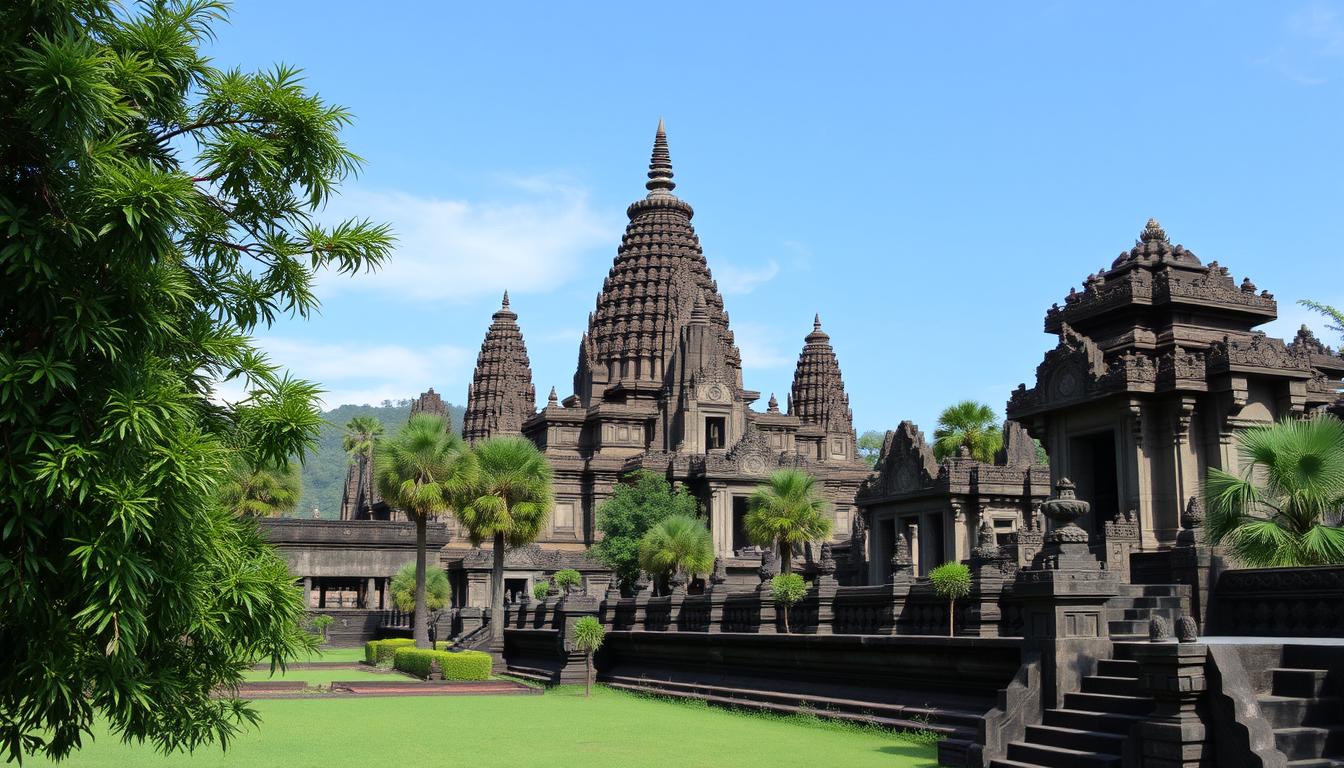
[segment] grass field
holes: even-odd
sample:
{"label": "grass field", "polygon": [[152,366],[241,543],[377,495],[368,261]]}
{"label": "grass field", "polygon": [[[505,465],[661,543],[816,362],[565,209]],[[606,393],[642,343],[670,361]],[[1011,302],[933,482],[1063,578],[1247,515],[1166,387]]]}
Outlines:
{"label": "grass field", "polygon": [[365,649],[361,646],[352,648],[321,648],[318,653],[311,656],[296,660],[302,662],[343,662],[354,663],[363,662],[365,658]]}
{"label": "grass field", "polygon": [[301,681],[313,686],[327,686],[333,681],[359,681],[372,680],[410,682],[414,679],[400,673],[382,672],[369,668],[358,669],[340,668],[306,668],[298,669],[291,667],[283,674],[278,673],[272,677],[269,669],[249,670],[244,673],[244,679],[248,681]]}
{"label": "grass field", "polygon": [[[255,702],[264,719],[260,729],[240,737],[226,755],[214,747],[193,755],[159,756],[148,747],[124,745],[105,730],[62,765],[78,768],[243,768],[280,765],[289,768],[326,768],[345,765],[408,766],[469,765],[473,768],[664,768],[775,768],[798,765],[829,765],[850,768],[911,768],[935,765],[935,747],[908,743],[889,733],[796,718],[774,718],[646,698],[604,689],[596,690],[592,699],[583,699],[582,688],[563,687],[539,696],[497,696],[287,699]],[[25,765],[49,765],[34,758]]]}

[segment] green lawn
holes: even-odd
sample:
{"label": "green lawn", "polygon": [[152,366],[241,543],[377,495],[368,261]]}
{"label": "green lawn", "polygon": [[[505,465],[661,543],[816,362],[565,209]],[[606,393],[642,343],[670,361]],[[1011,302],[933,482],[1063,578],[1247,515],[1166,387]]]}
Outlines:
{"label": "green lawn", "polygon": [[363,646],[351,648],[320,648],[319,652],[305,658],[296,659],[301,662],[345,662],[352,663],[363,662],[365,658],[365,652]]}
{"label": "green lawn", "polygon": [[333,681],[355,681],[372,680],[410,682],[414,679],[398,673],[382,672],[369,668],[358,669],[340,668],[305,668],[299,669],[291,667],[282,674],[278,673],[273,677],[268,669],[256,669],[244,671],[244,679],[248,681],[301,681],[313,686],[327,686]]}
{"label": "green lawn", "polygon": [[[935,765],[934,746],[909,744],[888,733],[751,715],[708,707],[658,701],[600,688],[588,701],[579,689],[566,687],[538,696],[495,696],[301,699],[256,701],[264,720],[260,729],[239,738],[226,756],[213,747],[191,756],[160,757],[144,746],[126,746],[104,731],[64,764],[78,768],[180,768],[241,768],[279,765],[288,768],[326,768],[343,765],[392,766],[469,765],[473,768],[626,768],[630,766],[689,768],[775,768],[799,765],[898,768]],[[44,760],[32,759],[29,764],[45,765]]]}

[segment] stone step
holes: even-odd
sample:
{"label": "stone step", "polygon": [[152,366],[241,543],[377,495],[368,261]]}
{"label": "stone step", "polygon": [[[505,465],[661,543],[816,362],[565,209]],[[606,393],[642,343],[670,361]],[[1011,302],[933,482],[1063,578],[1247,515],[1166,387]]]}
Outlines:
{"label": "stone step", "polygon": [[1122,608],[1124,609],[1107,609],[1105,617],[1109,620],[1138,621],[1144,622],[1146,632],[1146,624],[1154,614],[1161,615],[1173,624],[1180,613],[1179,609]]}
{"label": "stone step", "polygon": [[1121,583],[1119,587],[1119,595],[1123,597],[1164,596],[1177,596],[1185,594],[1189,589],[1184,585],[1168,584],[1141,584]]}
{"label": "stone step", "polygon": [[1015,760],[1048,768],[1121,768],[1121,758],[1119,754],[1103,753],[1022,742],[1013,742],[1008,745],[1007,756],[1010,760]]}
{"label": "stone step", "polygon": [[1082,678],[1082,692],[1087,693],[1112,694],[1119,696],[1142,696],[1143,692],[1138,679],[1131,677],[1114,677],[1102,675],[1093,675]]}
{"label": "stone step", "polygon": [[1146,596],[1133,598],[1125,605],[1117,605],[1116,608],[1147,609],[1164,609],[1179,610],[1183,608],[1183,599],[1175,596]]}
{"label": "stone step", "polygon": [[1143,716],[1105,712],[1062,708],[1045,710],[1043,721],[1044,725],[1081,730],[1097,731],[1126,736],[1132,727],[1143,720]]}
{"label": "stone step", "polygon": [[1128,677],[1137,680],[1140,674],[1140,667],[1138,662],[1132,660],[1112,659],[1098,660],[1098,674],[1113,677]]}
{"label": "stone step", "polygon": [[1001,759],[997,759],[990,762],[990,768],[1040,768],[1040,766],[1033,764],[1020,762],[1015,760]]}
{"label": "stone step", "polygon": [[1291,760],[1316,759],[1328,754],[1339,754],[1344,747],[1344,727],[1318,727],[1304,726],[1299,727],[1275,729],[1274,733],[1277,748]]}
{"label": "stone step", "polygon": [[1284,668],[1275,668],[1271,670],[1273,678],[1272,691],[1274,695],[1311,698],[1325,695],[1326,691],[1327,670],[1319,669]]}
{"label": "stone step", "polygon": [[1114,754],[1121,754],[1126,736],[1119,734],[1100,731],[1044,725],[1029,725],[1026,729],[1026,741],[1032,743],[1078,750]]}
{"label": "stone step", "polygon": [[1148,629],[1148,621],[1108,620],[1108,632],[1112,637],[1119,636],[1129,636],[1133,637],[1146,636]]}
{"label": "stone step", "polygon": [[1311,698],[1266,695],[1257,697],[1260,708],[1264,716],[1274,729],[1299,727],[1305,725],[1334,725],[1344,720],[1340,698],[1331,696]]}
{"label": "stone step", "polygon": [[1340,759],[1322,758],[1314,758],[1316,759],[1296,760],[1287,762],[1288,768],[1344,768],[1344,760]]}
{"label": "stone step", "polygon": [[1145,697],[1080,692],[1065,694],[1065,707],[1076,710],[1145,716],[1152,711],[1154,704],[1153,700]]}

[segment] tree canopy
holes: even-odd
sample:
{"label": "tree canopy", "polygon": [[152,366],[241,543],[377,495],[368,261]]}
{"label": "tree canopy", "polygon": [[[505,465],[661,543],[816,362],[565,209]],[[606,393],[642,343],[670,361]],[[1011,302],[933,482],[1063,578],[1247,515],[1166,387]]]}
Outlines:
{"label": "tree canopy", "polygon": [[230,472],[221,486],[220,493],[221,499],[227,508],[240,515],[259,517],[279,517],[291,512],[296,508],[301,491],[300,472],[296,462],[265,466],[253,466],[241,457],[235,456],[230,465]]}
{"label": "tree canopy", "polygon": [[346,423],[342,441],[342,448],[352,460],[361,458],[366,460],[372,457],[374,445],[384,434],[385,430],[383,424],[376,416],[354,416]]}
{"label": "tree canopy", "polygon": [[969,451],[972,458],[984,462],[992,462],[1003,444],[1003,436],[992,408],[985,404],[967,400],[948,407],[940,414],[934,434],[933,450],[938,461],[954,456],[964,447]]}
{"label": "tree canopy", "polygon": [[[416,591],[416,562],[409,562],[399,569],[391,583],[391,592],[393,603],[400,611],[415,611]],[[427,568],[425,583],[426,608],[430,611],[439,611],[448,606],[451,600],[450,584],[446,574],[440,567]]]}
{"label": "tree canopy", "polygon": [[1241,475],[1210,468],[1204,489],[1209,506],[1205,529],[1210,544],[1226,544],[1235,558],[1250,567],[1300,566],[1344,563],[1344,528],[1337,527],[1338,516],[1344,508],[1344,423],[1330,415],[1249,428],[1240,433],[1238,450],[1244,467]]}
{"label": "tree canopy", "polygon": [[661,520],[641,538],[639,548],[639,563],[644,570],[654,576],[664,576],[678,572],[692,575],[710,572],[714,563],[714,552],[711,534],[703,521],[696,517],[682,514],[674,514]]}
{"label": "tree canopy", "polygon": [[744,519],[744,526],[749,538],[759,546],[779,546],[783,573],[792,572],[792,554],[808,542],[819,541],[830,536],[833,525],[828,515],[829,505],[817,489],[815,477],[803,471],[794,469],[781,469],[775,471],[766,482],[757,486],[748,502],[748,511]]}
{"label": "tree canopy", "polygon": [[628,588],[639,578],[639,545],[644,535],[663,519],[676,514],[694,517],[698,515],[700,506],[696,498],[683,488],[674,489],[664,477],[647,471],[640,471],[631,474],[614,487],[612,495],[597,510],[596,527],[604,536],[589,550],[593,557],[614,571],[618,580]]}
{"label": "tree canopy", "polygon": [[870,467],[876,466],[882,447],[884,439],[884,434],[870,429],[860,435],[857,442],[859,457]]}
{"label": "tree canopy", "polygon": [[[311,287],[317,270],[356,273],[384,261],[392,244],[387,228],[358,220],[323,226],[313,215],[361,161],[339,138],[351,114],[304,90],[299,70],[284,65],[259,73],[217,68],[199,50],[225,16],[225,4],[208,0],[161,0],[127,7],[101,0],[0,5],[0,444],[0,495],[6,506],[0,533],[0,644],[7,652],[0,678],[0,757],[68,755],[99,717],[122,739],[148,739],[164,751],[227,741],[257,715],[237,699],[216,697],[259,658],[277,664],[314,643],[300,627],[307,607],[287,568],[250,523],[224,508],[218,496],[235,456],[255,467],[281,465],[310,446],[320,424],[314,385],[287,377],[255,348],[249,337],[283,315],[308,316],[319,305]],[[244,392],[231,403],[211,397],[219,380]]]}

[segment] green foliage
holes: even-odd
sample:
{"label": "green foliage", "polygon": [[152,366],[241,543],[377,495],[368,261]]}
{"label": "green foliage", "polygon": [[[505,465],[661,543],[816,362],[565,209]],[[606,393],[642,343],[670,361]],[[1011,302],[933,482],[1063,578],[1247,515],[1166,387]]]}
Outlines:
{"label": "green foliage", "polygon": [[929,578],[935,594],[946,600],[956,600],[966,598],[970,593],[972,584],[969,566],[959,562],[949,562],[938,566],[929,572]]}
{"label": "green foliage", "polygon": [[803,599],[806,594],[808,588],[801,575],[792,572],[776,574],[771,581],[771,599],[782,607],[784,620],[785,632],[789,632],[789,609]]}
{"label": "green foliage", "polygon": [[355,416],[346,423],[341,447],[352,460],[362,459],[367,460],[372,456],[374,446],[383,435],[385,431],[383,424],[376,417],[368,416]]}
{"label": "green foliage", "polygon": [[1204,490],[1209,506],[1205,529],[1210,544],[1225,544],[1235,558],[1250,567],[1301,566],[1344,563],[1344,529],[1329,523],[1344,507],[1344,424],[1331,415],[1302,420],[1292,420],[1247,429],[1240,433],[1238,451],[1245,469],[1241,476],[1217,469],[1209,469]]}
{"label": "green foliage", "polygon": [[792,553],[807,542],[823,540],[831,535],[832,524],[829,515],[829,505],[820,494],[813,476],[801,470],[782,469],[774,472],[768,481],[757,486],[749,500],[744,526],[749,538],[759,546],[780,548],[782,571],[788,574],[792,568]]}
{"label": "green foliage", "polygon": [[260,517],[278,517],[293,511],[297,505],[301,490],[299,467],[295,462],[257,466],[252,465],[245,458],[236,455],[230,463],[230,470],[220,488],[219,494],[221,502],[237,515]]}
{"label": "green foliage", "polygon": [[571,589],[580,585],[582,581],[581,575],[577,570],[569,569],[563,569],[555,572],[553,576],[555,586],[563,591],[567,592]]}
{"label": "green foliage", "polygon": [[445,680],[470,681],[489,680],[492,662],[490,654],[479,651],[466,650],[455,652],[403,647],[396,650],[393,665],[395,669],[424,679],[428,678],[432,661],[438,659]]}
{"label": "green foliage", "polygon": [[552,587],[551,583],[545,580],[540,580],[533,584],[532,593],[534,598],[538,600],[545,600],[550,596]]}
{"label": "green foliage", "polygon": [[961,447],[968,449],[972,458],[984,462],[992,462],[1003,444],[1003,436],[992,407],[967,399],[947,408],[940,414],[934,434],[933,450],[936,458],[940,460],[955,456]]}
{"label": "green foliage", "polygon": [[859,456],[869,467],[875,467],[881,451],[884,440],[884,434],[878,431],[868,430],[858,437],[857,447]]}
{"label": "green foliage", "polygon": [[[0,497],[6,510],[0,541],[0,757],[67,756],[99,717],[126,741],[146,739],[165,752],[229,740],[256,717],[250,705],[215,692],[229,689],[255,658],[278,664],[317,642],[302,627],[307,608],[284,563],[248,521],[223,508],[217,496],[235,457],[253,467],[277,467],[310,448],[320,425],[314,385],[286,377],[250,341],[282,315],[308,316],[319,306],[311,285],[321,269],[353,274],[385,260],[392,243],[387,228],[356,220],[323,227],[312,216],[360,162],[338,136],[351,115],[305,91],[299,71],[282,65],[260,74],[218,69],[200,52],[226,14],[223,2],[176,0],[127,5],[83,0],[71,3],[5,3],[0,11],[0,432]],[[228,403],[211,399],[212,387],[230,380],[244,393]]]}
{"label": "green foliage", "polygon": [[1344,312],[1333,306],[1309,300],[1300,300],[1299,304],[1309,308],[1321,314],[1333,323],[1333,325],[1326,325],[1329,329],[1341,335],[1341,342],[1344,342]]}
{"label": "green foliage", "polygon": [[365,645],[365,661],[370,664],[382,666],[390,666],[397,650],[414,645],[414,640],[410,638],[390,638],[381,640],[368,641]]}
{"label": "green foliage", "polygon": [[682,514],[674,514],[660,521],[641,539],[639,549],[639,566],[652,575],[663,576],[677,572],[689,574],[706,573],[713,569],[714,553],[711,533],[700,518]]}
{"label": "green foliage", "polygon": [[325,640],[329,627],[333,624],[334,620],[332,616],[324,614],[313,616],[311,623],[313,627]]}
{"label": "green foliage", "polygon": [[[403,566],[392,579],[391,592],[394,605],[400,610],[409,612],[415,610],[416,562],[411,562]],[[449,605],[451,597],[450,584],[446,574],[440,567],[427,568],[425,583],[426,607],[431,611],[439,611]]]}
{"label": "green foliage", "polygon": [[696,517],[700,509],[699,502],[684,488],[674,489],[664,477],[647,471],[638,471],[625,477],[623,482],[614,487],[612,495],[597,509],[596,526],[603,536],[589,551],[593,557],[614,571],[619,582],[628,588],[639,578],[639,555],[640,539],[660,521],[674,514]]}
{"label": "green foliage", "polygon": [[575,649],[590,654],[598,650],[604,642],[605,636],[605,629],[602,623],[594,616],[583,616],[575,622],[573,642]]}

